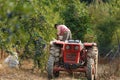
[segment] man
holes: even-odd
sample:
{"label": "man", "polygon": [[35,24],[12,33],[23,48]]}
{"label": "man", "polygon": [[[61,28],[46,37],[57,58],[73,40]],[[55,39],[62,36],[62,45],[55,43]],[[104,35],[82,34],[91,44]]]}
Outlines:
{"label": "man", "polygon": [[65,41],[66,40],[70,40],[72,37],[70,29],[68,28],[64,25],[55,24],[54,26],[56,30],[57,28],[57,40]]}

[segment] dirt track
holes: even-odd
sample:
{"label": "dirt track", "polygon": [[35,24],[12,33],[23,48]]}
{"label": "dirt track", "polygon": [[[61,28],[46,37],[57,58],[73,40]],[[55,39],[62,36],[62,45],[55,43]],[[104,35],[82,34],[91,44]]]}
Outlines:
{"label": "dirt track", "polygon": [[[31,64],[33,63],[29,64],[31,63],[26,61],[22,67],[22,69],[11,69],[2,64],[2,61],[0,64],[0,80],[47,80],[47,76],[46,72],[44,72],[41,74],[40,75],[40,71],[36,70],[33,72],[31,69],[33,65]],[[106,61],[106,64],[103,60],[103,63],[102,60],[99,64],[98,71],[98,80],[120,80],[120,65],[119,65],[120,63],[116,62],[114,62],[110,64],[109,65]],[[72,75],[69,74],[64,72],[61,72],[59,78],[53,79],[56,80],[88,80],[84,77],[86,76],[82,73],[75,73]]]}

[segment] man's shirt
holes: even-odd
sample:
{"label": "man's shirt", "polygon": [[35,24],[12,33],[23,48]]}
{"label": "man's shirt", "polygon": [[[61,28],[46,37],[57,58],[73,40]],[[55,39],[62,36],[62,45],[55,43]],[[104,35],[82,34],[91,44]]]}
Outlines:
{"label": "man's shirt", "polygon": [[57,35],[63,35],[65,32],[70,31],[65,25],[58,25],[57,28],[57,32],[58,30]]}

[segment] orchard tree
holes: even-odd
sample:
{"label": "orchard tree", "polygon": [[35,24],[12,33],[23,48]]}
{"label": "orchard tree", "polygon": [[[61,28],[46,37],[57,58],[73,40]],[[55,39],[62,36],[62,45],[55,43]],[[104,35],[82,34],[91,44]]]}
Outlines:
{"label": "orchard tree", "polygon": [[90,28],[90,19],[89,14],[85,7],[87,7],[85,5],[80,3],[79,0],[74,1],[76,0],[74,0],[70,0],[72,1],[67,1],[65,2],[70,4],[65,4],[66,6],[66,8],[62,14],[62,16],[65,21],[66,27],[67,25],[70,29],[72,33],[73,39],[79,39],[83,41],[84,40],[84,36],[87,32],[87,28]]}

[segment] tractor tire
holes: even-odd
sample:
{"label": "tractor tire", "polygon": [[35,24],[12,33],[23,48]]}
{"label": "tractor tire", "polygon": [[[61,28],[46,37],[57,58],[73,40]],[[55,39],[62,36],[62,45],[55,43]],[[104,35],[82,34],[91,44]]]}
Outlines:
{"label": "tractor tire", "polygon": [[48,60],[47,67],[48,79],[51,79],[55,77],[55,78],[58,77],[59,77],[59,71],[55,71],[55,73],[53,70],[55,61],[55,57],[52,55],[50,55]]}
{"label": "tractor tire", "polygon": [[[93,47],[89,49],[87,54],[88,60],[87,58],[87,63],[90,64],[89,60],[92,59],[94,60],[94,70],[95,68],[94,72],[95,76],[94,74],[94,79],[93,80],[97,80],[98,73],[97,75],[97,73],[98,69],[97,71],[98,67],[98,48],[95,46],[93,46]],[[93,79],[89,79],[91,80]]]}
{"label": "tractor tire", "polygon": [[50,50],[50,55],[48,60],[47,67],[48,78],[51,79],[55,77],[59,77],[59,71],[55,71],[55,73],[53,70],[55,63],[59,62],[60,51],[60,47],[56,46],[58,45],[52,44],[51,43]]}
{"label": "tractor tire", "polygon": [[88,80],[95,80],[95,73],[94,75],[95,71],[94,73],[95,70],[94,59],[90,58],[90,60],[89,58],[87,64],[86,75]]}
{"label": "tractor tire", "polygon": [[51,44],[50,49],[50,54],[54,56],[55,58],[55,62],[58,62],[59,61],[60,53],[60,47],[54,44]]}
{"label": "tractor tire", "polygon": [[97,80],[98,74],[98,48],[97,47],[93,47],[93,53],[97,55],[94,55],[95,68],[95,80]]}
{"label": "tractor tire", "polygon": [[50,55],[48,60],[47,67],[48,79],[52,79],[53,77],[53,70],[55,59],[56,58],[52,55]]}

